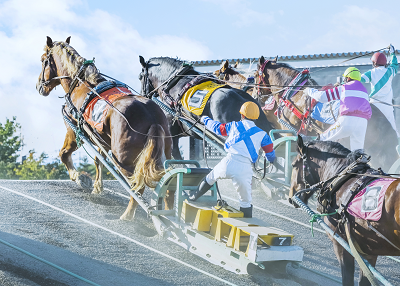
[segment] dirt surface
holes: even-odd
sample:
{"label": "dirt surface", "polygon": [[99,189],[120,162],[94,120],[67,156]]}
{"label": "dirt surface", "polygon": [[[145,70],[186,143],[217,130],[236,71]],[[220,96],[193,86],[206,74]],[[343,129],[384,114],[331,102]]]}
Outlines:
{"label": "dirt surface", "polygon": [[[279,274],[273,266],[263,270],[256,266],[249,268],[249,274],[237,275],[211,264],[192,254],[175,244],[160,237],[154,228],[152,222],[143,210],[139,209],[136,214],[135,221],[120,221],[119,217],[127,207],[128,199],[118,194],[127,195],[117,182],[109,181],[105,183],[106,191],[101,195],[93,195],[84,191],[71,181],[0,181],[0,215],[0,239],[21,248],[99,285],[223,285],[227,284],[240,285],[320,285],[327,286],[340,284],[301,267],[296,269],[289,265],[286,274]],[[335,279],[340,279],[340,270],[330,241],[324,233],[314,231],[315,237],[311,237],[310,228],[267,213],[263,209],[277,213],[307,224],[309,219],[305,213],[291,207],[268,198],[263,191],[253,190],[253,203],[257,207],[254,211],[254,216],[295,235],[295,244],[304,248],[305,254],[302,266],[323,273]],[[0,243],[0,285],[89,285],[89,284]],[[383,257],[378,259],[377,269],[395,285],[400,285],[400,263]],[[236,196],[229,181],[222,181],[219,186],[222,193],[233,207],[238,207]],[[145,193],[145,198],[149,199],[150,191]]]}

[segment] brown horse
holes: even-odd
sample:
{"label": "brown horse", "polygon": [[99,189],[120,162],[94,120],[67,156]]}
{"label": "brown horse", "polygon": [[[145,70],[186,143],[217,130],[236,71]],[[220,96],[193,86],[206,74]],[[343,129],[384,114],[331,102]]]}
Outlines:
{"label": "brown horse", "polygon": [[220,69],[216,70],[213,74],[221,80],[226,81],[227,84],[234,88],[241,89],[251,95],[253,94],[253,87],[244,85],[249,81],[247,77],[243,75],[244,73],[237,71],[238,65],[239,65],[237,61],[234,66],[230,65],[228,60],[227,60],[221,65]]}
{"label": "brown horse", "polygon": [[[129,179],[130,185],[142,194],[146,185],[152,187],[160,179],[164,172],[162,165],[162,158],[170,159],[172,142],[169,133],[167,120],[162,110],[152,101],[144,97],[131,95],[122,97],[113,102],[114,107],[110,108],[105,118],[103,131],[98,133],[105,151],[111,150],[114,163],[125,177]],[[40,95],[47,96],[56,86],[61,85],[65,92],[69,92],[71,84],[85,61],[70,45],[70,37],[64,42],[53,42],[51,38],[47,36],[47,42],[44,49],[45,53],[41,56],[42,68],[36,87]],[[67,131],[63,147],[60,152],[60,158],[68,170],[70,178],[83,188],[91,188],[91,179],[77,172],[74,167],[71,155],[77,148],[76,134],[66,123]],[[82,106],[88,92],[100,83],[106,81],[100,74],[95,66],[91,64],[86,69],[80,83],[72,90],[70,97],[73,105],[79,110]],[[101,164],[95,159],[96,171],[96,177],[92,194],[100,194],[103,190],[103,186],[101,174]],[[120,218],[126,220],[133,219],[137,205],[136,201],[131,197],[128,207]]]}
{"label": "brown horse", "polygon": [[[235,88],[239,88],[243,90],[246,86],[247,78],[238,71],[234,70],[237,66],[237,63],[233,67],[229,65],[229,61],[227,59],[223,64],[220,69],[215,71],[214,74],[219,78],[227,82],[227,84]],[[244,90],[259,102],[261,106],[264,106],[265,102],[272,96],[271,89],[276,89],[270,87],[270,84],[266,87],[261,85],[260,82],[258,73],[255,73],[255,84],[259,84],[260,88],[250,87]],[[270,122],[274,129],[286,129],[286,127],[282,125],[278,122],[278,119],[274,113],[277,107],[276,103],[272,110],[262,110],[266,116],[268,121]],[[258,69],[261,65],[259,60]],[[241,84],[237,83],[243,83]]]}
{"label": "brown horse", "polygon": [[[297,192],[305,188],[306,183],[313,185],[321,181],[325,181],[337,174],[364,154],[359,150],[351,152],[340,144],[335,142],[312,141],[305,143],[299,135],[298,140],[298,155],[294,161],[290,191],[290,198]],[[378,256],[396,255],[400,255],[400,180],[395,180],[388,188],[385,194],[381,218],[377,221],[370,221],[371,225],[397,247],[395,247],[379,236],[372,229],[368,227],[367,221],[353,216],[346,212],[349,221],[352,227],[350,231],[352,238],[359,246],[366,259],[374,266]],[[333,243],[336,256],[341,266],[342,272],[342,279],[343,285],[353,285],[354,279],[354,258],[335,240],[330,236]],[[361,176],[355,175],[346,181],[333,196],[332,204],[330,205],[331,209],[338,209],[342,204],[346,195],[354,184]],[[333,231],[338,231],[338,218],[330,216],[323,219]],[[360,272],[359,285],[370,285],[363,272]],[[302,193],[298,197],[306,203],[312,194]],[[363,173],[369,173],[374,170],[367,166]],[[343,238],[346,239],[344,234],[340,233]]]}
{"label": "brown horse", "polygon": [[[371,165],[377,168],[381,167],[385,170],[389,170],[398,157],[396,150],[397,140],[396,134],[389,122],[386,118],[375,105],[371,105],[372,111],[372,116],[368,123],[364,147],[366,152],[372,156]],[[278,63],[276,59],[266,63],[264,57],[260,57],[258,64],[258,71],[255,75],[255,80],[258,85],[260,82],[260,74],[262,74],[265,85],[270,87],[270,89],[259,89],[260,96],[274,96],[275,102],[278,103],[282,94],[279,90],[288,85],[299,73],[299,71],[284,63]],[[302,122],[294,113],[285,106],[282,109],[281,118],[292,126],[299,131]],[[307,106],[307,97],[300,89],[290,100],[297,109],[304,113]],[[274,108],[266,114],[269,121],[273,124],[279,124],[274,113],[277,108],[277,104]],[[313,121],[317,126],[323,130],[327,129],[328,125],[317,121]],[[317,84],[314,80],[310,79],[304,86]],[[285,126],[281,126],[282,129],[287,129]],[[274,116],[276,121],[271,121]],[[254,94],[258,91],[256,87]],[[253,94],[253,97],[258,95]]]}
{"label": "brown horse", "polygon": [[[299,71],[284,63],[277,63],[277,57],[270,61],[266,62],[265,58],[261,56],[258,61],[257,66],[257,72],[254,74],[255,78],[255,84],[259,85],[259,88],[254,88],[252,96],[263,102],[270,100],[271,96],[275,102],[274,107],[270,110],[264,110],[265,113],[268,119],[276,128],[283,129],[288,129],[286,126],[279,122],[275,112],[277,110],[280,99],[284,91],[284,87],[288,86],[294,77],[295,78],[299,73]],[[296,115],[287,108],[283,108],[281,117],[283,120],[299,130],[302,122]],[[307,96],[303,96],[302,89],[290,99],[295,107],[304,114],[307,107],[306,102]],[[317,84],[311,79],[304,86]],[[318,126],[322,127],[323,123],[317,122]]]}

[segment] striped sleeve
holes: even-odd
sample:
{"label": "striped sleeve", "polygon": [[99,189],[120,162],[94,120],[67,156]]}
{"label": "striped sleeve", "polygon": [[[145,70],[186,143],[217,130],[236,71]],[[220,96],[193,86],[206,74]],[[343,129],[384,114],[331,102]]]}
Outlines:
{"label": "striped sleeve", "polygon": [[370,70],[365,73],[361,75],[361,82],[364,83],[370,83],[371,81],[371,70]]}
{"label": "striped sleeve", "polygon": [[224,124],[217,121],[215,121],[210,118],[206,116],[205,116],[201,118],[204,124],[205,124],[207,129],[213,132],[218,135],[224,136],[228,136],[229,132],[230,132],[231,128],[233,122]]}
{"label": "striped sleeve", "polygon": [[324,103],[340,99],[342,87],[334,87],[334,88],[323,91],[320,91],[316,89],[311,88],[309,91],[309,96],[320,102]]}
{"label": "striped sleeve", "polygon": [[269,134],[265,134],[261,142],[261,147],[264,151],[266,154],[274,151],[273,147],[273,143],[271,139],[268,135]]}
{"label": "striped sleeve", "polygon": [[398,63],[397,58],[394,52],[393,54],[392,52],[391,57],[391,63],[389,67],[392,71],[393,76],[397,74],[398,70]]}

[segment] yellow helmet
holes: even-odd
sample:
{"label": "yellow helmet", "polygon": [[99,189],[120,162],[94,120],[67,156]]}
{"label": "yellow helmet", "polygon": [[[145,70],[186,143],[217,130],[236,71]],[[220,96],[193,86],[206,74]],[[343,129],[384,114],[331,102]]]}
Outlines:
{"label": "yellow helmet", "polygon": [[257,104],[253,102],[249,101],[243,104],[240,109],[240,114],[241,114],[247,118],[254,120],[259,118],[260,113],[259,108]]}
{"label": "yellow helmet", "polygon": [[354,80],[361,81],[361,74],[359,70],[357,68],[353,67],[350,67],[346,69],[343,75],[344,77],[348,77]]}

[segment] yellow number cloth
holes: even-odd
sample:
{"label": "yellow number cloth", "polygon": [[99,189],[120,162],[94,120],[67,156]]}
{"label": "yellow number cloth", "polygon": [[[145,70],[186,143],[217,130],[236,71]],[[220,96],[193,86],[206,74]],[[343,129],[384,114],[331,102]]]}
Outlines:
{"label": "yellow number cloth", "polygon": [[187,110],[194,114],[199,116],[202,115],[204,109],[207,102],[209,98],[216,89],[226,86],[226,85],[217,84],[211,81],[206,81],[187,90],[187,92],[182,96],[181,101],[182,106]]}

